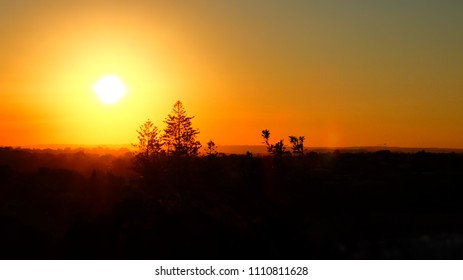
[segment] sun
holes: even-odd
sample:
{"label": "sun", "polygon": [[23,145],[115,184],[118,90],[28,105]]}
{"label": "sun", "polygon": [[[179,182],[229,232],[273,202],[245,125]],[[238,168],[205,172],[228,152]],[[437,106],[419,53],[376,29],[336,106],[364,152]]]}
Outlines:
{"label": "sun", "polygon": [[95,92],[101,101],[106,104],[113,104],[119,101],[124,95],[126,91],[126,87],[125,86],[120,79],[116,76],[110,75],[102,77],[98,82],[97,81],[93,87]]}

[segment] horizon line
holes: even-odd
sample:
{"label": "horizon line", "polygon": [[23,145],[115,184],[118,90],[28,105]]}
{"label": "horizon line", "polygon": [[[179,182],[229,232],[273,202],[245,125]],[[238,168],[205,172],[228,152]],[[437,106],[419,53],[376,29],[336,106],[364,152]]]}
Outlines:
{"label": "horizon line", "polygon": [[[463,147],[459,148],[455,147],[434,147],[426,146],[428,147],[412,146],[398,146],[376,145],[357,145],[353,146],[310,146],[304,147],[304,150],[320,150],[329,149],[327,150],[346,149],[350,150],[355,149],[368,149],[389,150],[393,149],[408,150],[435,150],[458,151],[463,151]],[[4,148],[7,147],[15,148],[34,149],[64,149],[68,148],[72,149],[85,148],[96,148],[119,149],[125,148],[130,150],[134,150],[133,144],[40,144],[18,145],[5,145],[1,144],[0,147]],[[216,145],[217,149],[220,149],[221,147],[238,148],[250,147],[257,148],[266,148],[266,145],[261,144],[257,145],[253,144],[228,144],[226,145]]]}

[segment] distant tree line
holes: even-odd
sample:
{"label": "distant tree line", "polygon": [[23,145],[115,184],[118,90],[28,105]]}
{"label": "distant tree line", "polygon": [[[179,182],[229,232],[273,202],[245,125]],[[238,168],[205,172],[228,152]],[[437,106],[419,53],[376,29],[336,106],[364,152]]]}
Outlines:
{"label": "distant tree line", "polygon": [[147,169],[134,173],[133,166],[134,155],[130,152],[114,155],[91,153],[84,150],[40,150],[0,147],[0,213],[2,249],[0,255],[3,259],[205,259],[246,257],[252,259],[291,257],[305,259],[369,259],[462,258],[462,218],[463,155],[459,153],[397,153],[384,150],[375,152],[349,151],[304,152],[304,136],[290,136],[288,140],[272,139],[269,129],[261,132],[271,156],[231,155],[217,157],[215,142],[209,141],[205,146],[204,156],[199,156],[199,149],[179,148],[174,139],[167,147],[164,130],[159,130],[150,120],[138,128],[140,139],[137,160],[145,160]]}
{"label": "distant tree line", "polygon": [[[181,101],[177,101],[174,105],[172,111],[163,122],[168,125],[162,132],[156,127],[152,121],[148,119],[145,123],[141,125],[137,131],[138,135],[138,144],[133,145],[138,149],[135,156],[137,167],[142,168],[148,166],[157,160],[163,157],[197,157],[202,146],[197,139],[198,134],[200,133],[198,129],[193,128],[192,122],[193,116],[188,116]],[[289,136],[289,140],[291,144],[291,151],[287,151],[283,140],[280,140],[274,144],[270,143],[270,132],[267,128],[262,131],[263,142],[267,147],[268,152],[276,158],[282,158],[285,154],[304,155],[304,136]],[[205,155],[209,157],[214,157],[218,155],[216,144],[210,139],[205,150]]]}

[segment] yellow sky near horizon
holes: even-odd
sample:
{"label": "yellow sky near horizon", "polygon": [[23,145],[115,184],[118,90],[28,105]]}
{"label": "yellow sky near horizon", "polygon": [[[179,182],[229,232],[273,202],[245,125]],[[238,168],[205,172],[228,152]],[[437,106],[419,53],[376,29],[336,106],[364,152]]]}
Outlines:
{"label": "yellow sky near horizon", "polygon": [[[283,139],[288,143],[288,135],[306,135],[307,146],[362,146],[383,145],[409,147],[444,147],[463,148],[463,20],[463,4],[456,1],[356,1],[348,3],[340,0],[322,1],[109,1],[57,1],[8,0],[0,2],[0,145],[71,144],[93,145],[135,143],[136,129],[149,117],[160,129],[164,128],[163,121],[177,99],[183,102],[188,114],[195,116],[192,124],[201,130],[200,139],[204,145],[211,138],[219,145],[243,144],[256,145],[262,142],[260,134],[263,128],[271,131],[271,141]],[[127,88],[126,96],[113,105],[102,104],[91,88],[102,76],[118,75]]]}

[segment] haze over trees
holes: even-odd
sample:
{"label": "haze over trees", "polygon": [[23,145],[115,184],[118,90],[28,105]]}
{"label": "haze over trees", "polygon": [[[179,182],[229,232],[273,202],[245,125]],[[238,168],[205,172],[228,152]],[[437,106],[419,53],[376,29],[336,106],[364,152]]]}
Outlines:
{"label": "haze over trees", "polygon": [[198,131],[179,101],[166,119],[167,129],[161,130],[149,119],[137,129],[137,153],[125,152],[117,155],[93,154],[84,149],[60,151],[0,148],[0,222],[3,226],[0,237],[4,245],[0,253],[1,258],[30,259],[109,259],[230,259],[352,259],[462,258],[463,223],[460,216],[462,211],[463,159],[462,154],[412,153],[395,153],[385,150],[374,152],[304,152],[305,136],[289,136],[289,147],[285,147],[283,139],[272,143],[269,130],[263,130],[261,135],[268,149],[269,155],[227,155],[217,153],[214,141],[210,140],[204,149],[203,156],[199,154]]}

